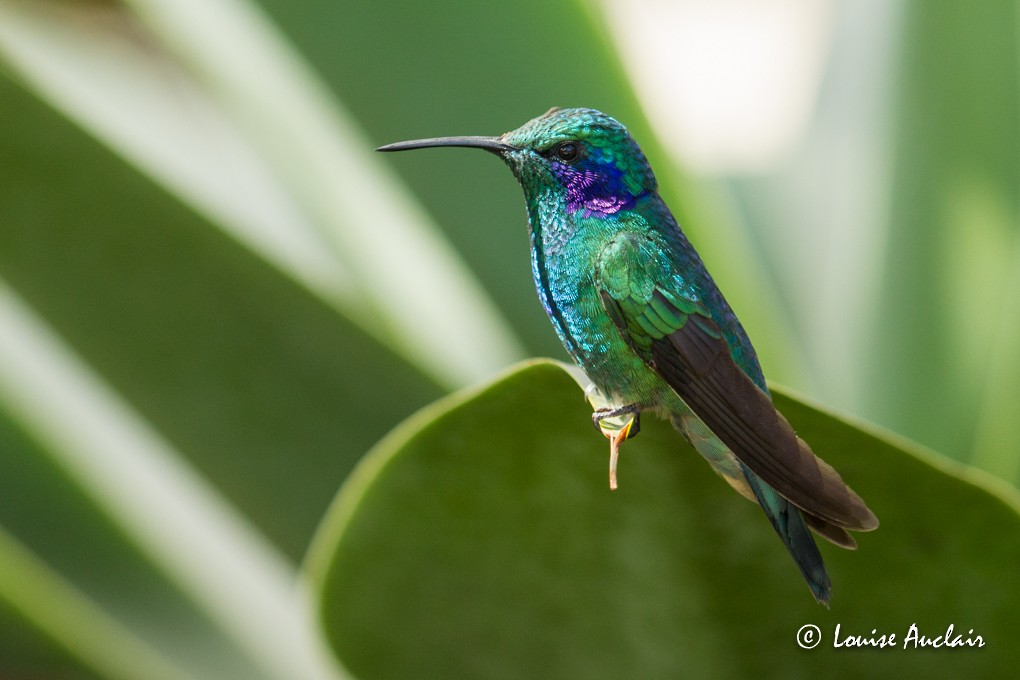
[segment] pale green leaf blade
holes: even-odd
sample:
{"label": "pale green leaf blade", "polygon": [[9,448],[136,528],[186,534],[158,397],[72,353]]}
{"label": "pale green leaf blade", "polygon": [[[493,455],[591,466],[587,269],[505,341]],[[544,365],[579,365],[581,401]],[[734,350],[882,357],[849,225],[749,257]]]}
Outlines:
{"label": "pale green leaf blade", "polygon": [[[204,655],[210,660],[236,654],[252,666],[244,676],[326,678],[331,674],[319,666],[314,639],[295,593],[295,574],[289,563],[125,403],[84,366],[9,290],[0,286],[0,403],[39,444],[39,450],[11,447],[13,474],[4,475],[7,496],[22,500],[5,509],[4,523],[20,518],[23,542],[47,546],[49,558],[74,581],[93,583],[107,598],[97,601],[165,645],[189,634],[200,635],[177,653],[189,658],[201,658],[208,641],[223,638],[217,653]],[[93,514],[93,526],[108,517],[115,535],[106,527],[100,530],[104,540],[77,545],[27,512],[33,504],[54,520],[61,517],[58,506],[77,495],[85,496],[88,512],[63,517],[63,522],[80,522]],[[136,550],[144,564],[138,575],[146,582],[136,603],[122,596],[128,568],[120,558],[136,559]],[[95,559],[110,559],[109,568],[96,572],[90,567]],[[197,620],[187,627],[174,620],[174,611]],[[155,607],[142,606],[142,597],[154,598]],[[74,489],[56,493],[55,484]]]}
{"label": "pale green leaf blade", "polygon": [[[158,680],[197,680],[198,676],[192,675],[173,663],[61,578],[0,526],[0,629],[5,633],[0,641],[0,673],[7,677],[43,677],[99,677],[111,680],[133,680],[142,677]],[[10,616],[16,612],[29,625],[31,633]]]}

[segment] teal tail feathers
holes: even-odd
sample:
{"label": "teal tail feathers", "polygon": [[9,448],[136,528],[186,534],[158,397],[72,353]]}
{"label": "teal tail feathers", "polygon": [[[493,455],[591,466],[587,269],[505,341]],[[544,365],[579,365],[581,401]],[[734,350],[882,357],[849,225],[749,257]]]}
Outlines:
{"label": "teal tail feathers", "polygon": [[757,501],[799,568],[816,600],[828,607],[831,584],[808,523],[825,538],[842,547],[852,549],[856,546],[845,530],[816,517],[807,516],[739,461],[715,435],[693,414],[680,412],[672,415],[671,422],[709,463],[713,469],[743,495]]}
{"label": "teal tail feathers", "polygon": [[779,494],[745,466],[741,464],[747,482],[770,522],[799,568],[816,600],[828,608],[831,590],[831,583],[825,568],[820,552],[800,510]]}

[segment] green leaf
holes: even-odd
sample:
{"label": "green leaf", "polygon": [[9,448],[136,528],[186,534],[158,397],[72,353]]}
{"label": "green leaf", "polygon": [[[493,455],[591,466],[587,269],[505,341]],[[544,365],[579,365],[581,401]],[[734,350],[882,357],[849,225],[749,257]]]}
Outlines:
{"label": "green leaf", "polygon": [[[413,677],[531,678],[710,677],[989,677],[1010,673],[1020,661],[1020,648],[1009,642],[1020,623],[1020,514],[1015,492],[994,489],[978,475],[907,444],[850,424],[780,392],[776,402],[798,431],[866,499],[883,523],[875,533],[859,534],[858,552],[821,546],[835,587],[831,611],[815,605],[791,560],[757,508],[734,494],[675,432],[651,416],[621,454],[618,492],[607,490],[607,443],[590,429],[590,416],[575,382],[555,363],[538,362],[517,368],[484,387],[436,403],[405,422],[374,449],[345,484],[317,537],[307,564],[318,585],[320,614],[329,641],[344,666],[365,680]],[[950,623],[965,636],[981,636],[986,647],[932,650],[901,649],[911,623],[929,638],[944,634]],[[896,634],[897,649],[833,649],[836,624],[843,635]],[[816,650],[799,649],[794,636],[805,623],[818,625],[824,638]]]}

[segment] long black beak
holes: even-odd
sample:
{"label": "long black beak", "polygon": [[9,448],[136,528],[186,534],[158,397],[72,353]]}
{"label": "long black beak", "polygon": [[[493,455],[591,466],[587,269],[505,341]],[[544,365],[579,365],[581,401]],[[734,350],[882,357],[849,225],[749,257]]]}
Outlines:
{"label": "long black beak", "polygon": [[500,155],[515,148],[501,141],[497,137],[475,136],[457,136],[453,137],[432,138],[399,142],[394,143],[379,147],[375,151],[386,152],[391,152],[436,147],[461,147],[480,148]]}

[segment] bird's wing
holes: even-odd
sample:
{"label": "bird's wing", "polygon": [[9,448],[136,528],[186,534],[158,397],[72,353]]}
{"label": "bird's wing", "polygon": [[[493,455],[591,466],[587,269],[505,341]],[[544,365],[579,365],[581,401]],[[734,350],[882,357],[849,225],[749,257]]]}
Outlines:
{"label": "bird's wing", "polygon": [[797,437],[787,420],[776,410],[770,398],[734,360],[722,331],[693,292],[682,293],[675,284],[667,257],[646,237],[623,233],[604,247],[597,260],[594,277],[603,305],[627,343],[655,370],[685,403],[744,464],[789,501],[818,518],[841,527],[864,531],[876,528],[879,521],[832,467],[814,455],[805,442]]}

